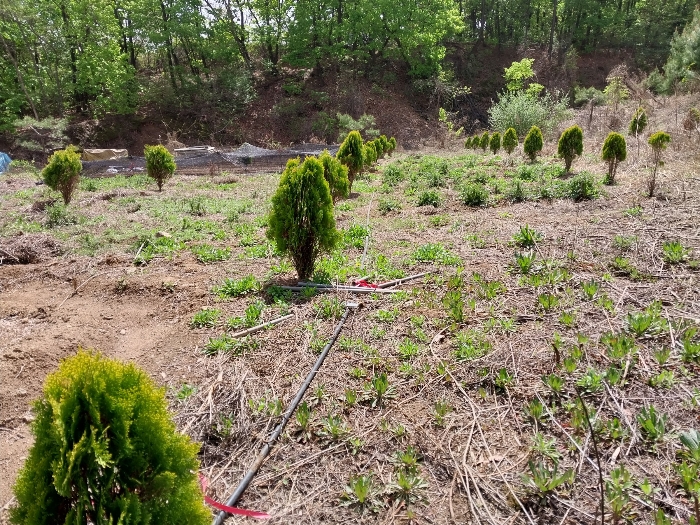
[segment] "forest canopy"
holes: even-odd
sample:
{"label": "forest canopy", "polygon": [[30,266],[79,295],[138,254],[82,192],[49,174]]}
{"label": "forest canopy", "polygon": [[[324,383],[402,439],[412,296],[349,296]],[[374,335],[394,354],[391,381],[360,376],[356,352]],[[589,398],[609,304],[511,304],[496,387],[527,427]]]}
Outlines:
{"label": "forest canopy", "polygon": [[253,74],[278,75],[282,67],[364,71],[383,67],[389,61],[398,62],[414,78],[433,78],[440,73],[447,46],[476,44],[541,47],[559,58],[572,49],[581,52],[602,49],[631,49],[643,65],[659,66],[665,63],[674,33],[679,33],[692,17],[693,0],[599,2],[588,0],[287,0],[0,0],[0,129],[6,129],[17,118],[26,114],[37,119],[59,115],[68,110],[94,116],[110,113],[133,114],[140,106],[166,100],[181,104],[194,104],[203,98],[219,110],[234,112],[247,104],[253,95]]}

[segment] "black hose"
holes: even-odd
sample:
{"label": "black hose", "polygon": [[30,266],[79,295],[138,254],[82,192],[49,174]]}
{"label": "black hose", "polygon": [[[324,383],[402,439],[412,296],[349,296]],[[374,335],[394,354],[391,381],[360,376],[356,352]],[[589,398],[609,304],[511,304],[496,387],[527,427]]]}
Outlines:
{"label": "black hose", "polygon": [[[270,435],[270,437],[259,453],[246,475],[226,502],[227,507],[235,505],[257,473],[262,464],[271,451],[276,440],[283,431],[286,425],[291,418],[298,405],[303,398],[305,393],[316,374],[322,365],[332,346],[337,339],[350,311],[351,307],[346,305],[346,309],[341,318],[330,340],[326,345],[294,398],[283,415],[280,422]],[[228,513],[221,510],[214,520],[212,525],[222,525]]]}

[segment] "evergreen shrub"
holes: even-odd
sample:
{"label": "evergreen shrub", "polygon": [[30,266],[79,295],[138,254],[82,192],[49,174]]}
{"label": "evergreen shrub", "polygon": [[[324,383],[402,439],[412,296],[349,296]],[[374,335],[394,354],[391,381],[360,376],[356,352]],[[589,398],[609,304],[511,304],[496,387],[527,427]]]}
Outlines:
{"label": "evergreen shrub", "polygon": [[604,141],[601,158],[608,163],[608,173],[605,179],[605,184],[611,185],[614,184],[616,172],[619,163],[626,159],[626,143],[625,139],[621,134],[614,132],[610,132]]}
{"label": "evergreen shrub", "polygon": [[162,191],[163,184],[172,177],[176,167],[173,156],[165,147],[161,145],[150,146],[146,145],[144,150],[146,163],[147,174],[156,181],[159,191]]}
{"label": "evergreen shrub", "polygon": [[278,188],[272,199],[272,208],[268,220],[267,238],[275,242],[278,252],[288,254],[292,260],[300,280],[306,280],[312,276],[316,260],[321,253],[332,249],[340,239],[340,235],[336,229],[331,194],[329,186],[324,177],[323,163],[314,157],[307,157],[302,164],[298,158],[289,161],[281,177]]}
{"label": "evergreen shrub", "polygon": [[196,473],[199,467],[197,457],[198,446],[176,430],[168,411],[163,389],[157,388],[148,376],[133,364],[124,364],[93,353],[81,351],[76,355],[63,361],[57,371],[46,377],[42,397],[33,404],[36,418],[32,425],[34,442],[13,489],[17,504],[10,510],[10,521],[16,525],[91,524],[99,525],[118,524],[208,524],[212,514],[205,508]]}
{"label": "evergreen shrub", "polygon": [[61,193],[65,205],[69,204],[80,179],[80,174],[82,167],[79,154],[74,147],[70,146],[68,148],[54,152],[49,159],[47,166],[42,171],[42,177],[46,185],[50,188]]}
{"label": "evergreen shrub", "polygon": [[563,131],[558,142],[558,155],[565,160],[565,166],[566,172],[570,171],[572,163],[575,157],[581,155],[583,151],[583,133],[581,129],[577,124]]}
{"label": "evergreen shrub", "polygon": [[532,126],[527,134],[523,144],[525,154],[528,156],[532,163],[535,161],[537,156],[541,151],[543,147],[543,136],[541,130],[536,126]]}

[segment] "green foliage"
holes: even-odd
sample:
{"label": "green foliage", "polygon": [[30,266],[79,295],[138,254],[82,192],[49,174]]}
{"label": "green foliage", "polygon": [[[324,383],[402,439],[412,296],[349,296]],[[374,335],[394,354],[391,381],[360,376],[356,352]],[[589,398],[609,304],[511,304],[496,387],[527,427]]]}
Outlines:
{"label": "green foliage", "polygon": [[14,487],[16,504],[11,511],[11,522],[18,524],[93,523],[97,524],[118,523],[207,524],[211,515],[204,505],[196,474],[199,467],[196,456],[198,447],[184,435],[177,432],[168,412],[163,390],[157,388],[145,373],[132,364],[124,364],[82,351],[62,362],[58,370],[46,378],[42,398],[33,405],[36,417],[31,429],[35,440]]}
{"label": "green foliage", "polygon": [[680,33],[676,32],[673,36],[667,61],[664,67],[664,75],[658,84],[657,90],[662,92],[669,93],[673,92],[675,85],[684,90],[691,90],[698,79],[697,66],[700,62],[700,11],[696,7],[692,19]]}
{"label": "green foliage", "polygon": [[172,177],[176,167],[172,154],[162,145],[157,145],[153,146],[145,146],[144,152],[146,163],[147,174],[156,181],[159,191],[162,191],[163,184]]}
{"label": "green foliage", "polygon": [[48,161],[47,165],[42,171],[42,177],[46,185],[50,188],[61,193],[65,206],[70,203],[73,193],[79,182],[82,165],[80,159],[80,155],[74,147],[70,146],[64,150],[59,150],[52,154]]}
{"label": "green foliage", "polygon": [[616,114],[619,103],[629,97],[629,91],[625,85],[624,79],[621,75],[617,74],[616,70],[612,70],[614,71],[607,77],[607,85],[604,91],[607,102],[613,106],[613,110]]}
{"label": "green foliage", "polygon": [[614,184],[616,171],[619,163],[626,159],[626,142],[624,138],[621,134],[614,132],[610,132],[603,143],[601,159],[608,162],[608,173],[604,184]]}
{"label": "green foliage", "polygon": [[481,137],[479,142],[479,146],[484,152],[488,149],[489,145],[490,139],[488,131],[484,131]]}
{"label": "green foliage", "polygon": [[594,199],[598,197],[598,189],[593,175],[587,172],[581,172],[569,181],[568,193],[569,198],[577,202]]}
{"label": "green foliage", "polygon": [[324,176],[328,184],[334,204],[339,198],[347,198],[350,192],[348,174],[348,167],[344,165],[334,157],[330,155],[326,149],[319,157],[319,161],[323,164]]}
{"label": "green foliage", "polygon": [[513,62],[511,66],[505,69],[504,76],[506,80],[506,89],[510,92],[515,92],[520,91],[525,87],[525,82],[534,77],[534,71],[533,69],[534,59],[524,58],[519,62]]}
{"label": "green foliage", "polygon": [[649,440],[655,442],[661,441],[665,437],[668,419],[668,415],[658,413],[653,405],[648,407],[644,407],[637,416],[637,420],[640,426],[640,429],[644,437]]}
{"label": "green foliage", "polygon": [[465,149],[470,149],[472,146],[472,137],[468,137],[465,141],[464,145]]}
{"label": "green foliage", "polygon": [[504,150],[510,155],[514,151],[518,144],[518,136],[515,128],[509,127],[504,134],[503,139],[502,145]]}
{"label": "green foliage", "polygon": [[544,498],[556,492],[557,489],[563,485],[573,483],[574,479],[574,473],[573,469],[568,469],[563,472],[558,471],[558,464],[555,462],[552,468],[541,462],[535,463],[529,460],[528,465],[530,473],[522,476],[523,483],[530,489],[535,491],[540,497]]}
{"label": "green foliage", "polygon": [[569,118],[572,114],[567,105],[566,98],[558,98],[548,93],[542,96],[534,97],[524,92],[507,92],[499,95],[499,100],[489,110],[489,122],[492,129],[502,129],[514,128],[519,138],[523,137],[532,126],[537,126],[546,133],[551,133],[557,125]]}
{"label": "green foliage", "polygon": [[199,262],[206,263],[204,264],[227,260],[231,257],[231,252],[229,248],[218,248],[205,243],[201,245],[192,246],[191,250]]}
{"label": "green foliage", "polygon": [[544,238],[541,234],[529,226],[529,225],[525,225],[520,227],[518,232],[514,235],[512,239],[513,243],[521,247],[528,248],[533,247]]}
{"label": "green foliage", "polygon": [[572,162],[576,156],[580,156],[583,151],[583,133],[581,129],[577,124],[563,131],[558,142],[558,155],[565,160],[565,166],[566,172],[570,171]]}
{"label": "green foliage", "polygon": [[537,156],[541,151],[543,147],[543,136],[541,130],[536,126],[532,126],[526,136],[523,145],[524,151],[532,163],[535,161]]}
{"label": "green foliage", "polygon": [[336,245],[340,238],[335,226],[332,201],[328,184],[323,175],[323,166],[319,160],[310,157],[300,164],[298,159],[289,161],[281,177],[278,188],[272,199],[272,208],[268,221],[267,237],[276,243],[278,252],[290,254],[300,280],[306,280],[312,275],[317,257],[324,251],[329,251]]}
{"label": "green foliage", "polygon": [[214,327],[219,318],[221,314],[220,310],[213,308],[207,308],[201,310],[194,315],[192,321],[191,319],[190,326],[193,328]]}
{"label": "green foliage", "polygon": [[574,89],[574,106],[579,107],[592,102],[596,107],[605,104],[606,100],[605,94],[601,91],[592,86],[587,88],[576,86]]}
{"label": "green foliage", "polygon": [[652,149],[653,153],[654,167],[651,175],[648,180],[648,191],[649,197],[653,197],[654,195],[656,184],[656,177],[661,160],[662,153],[670,142],[671,138],[669,134],[663,131],[659,131],[654,133],[648,138],[648,142]]}
{"label": "green foliage", "polygon": [[364,167],[368,168],[372,166],[376,162],[378,157],[374,142],[368,141],[363,147],[363,157]]}
{"label": "green foliage", "polygon": [[663,242],[663,260],[669,264],[678,264],[684,262],[691,255],[691,250],[682,245],[681,241],[675,240]]}
{"label": "green foliage", "polygon": [[353,131],[357,131],[363,133],[367,136],[373,138],[378,136],[379,132],[376,128],[375,116],[364,114],[357,120],[353,119],[350,115],[338,113],[336,115],[337,122],[337,126],[339,130],[339,135],[338,140],[341,141],[348,134]]}
{"label": "green foliage", "polygon": [[440,206],[441,200],[440,193],[435,190],[426,190],[419,195],[417,202],[417,206],[432,206],[436,208]]}
{"label": "green foliage", "polygon": [[630,135],[637,137],[643,133],[646,128],[648,121],[646,112],[643,107],[639,107],[635,112],[631,121],[630,122],[628,130]]}
{"label": "green foliage", "polygon": [[501,136],[499,132],[495,132],[491,137],[489,141],[489,147],[491,151],[494,155],[500,150],[501,146]]}
{"label": "green foliage", "polygon": [[233,298],[242,296],[259,290],[260,285],[253,275],[248,275],[238,280],[229,278],[225,279],[222,284],[213,288],[213,292],[221,298]]}
{"label": "green foliage", "polygon": [[462,188],[460,195],[460,199],[465,205],[474,207],[486,205],[489,198],[489,192],[483,184],[475,183],[466,183]]}
{"label": "green foliage", "polygon": [[348,168],[349,193],[351,192],[353,183],[355,178],[362,170],[364,166],[364,149],[362,137],[358,131],[351,131],[342,143],[336,155],[337,159]]}

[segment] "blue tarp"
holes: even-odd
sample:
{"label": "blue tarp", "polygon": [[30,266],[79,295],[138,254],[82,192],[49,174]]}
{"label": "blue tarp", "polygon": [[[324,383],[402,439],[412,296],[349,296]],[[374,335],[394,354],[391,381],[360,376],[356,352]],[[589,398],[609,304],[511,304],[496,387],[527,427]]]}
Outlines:
{"label": "blue tarp", "polygon": [[0,152],[0,174],[4,173],[9,167],[11,160],[9,156],[6,153]]}

